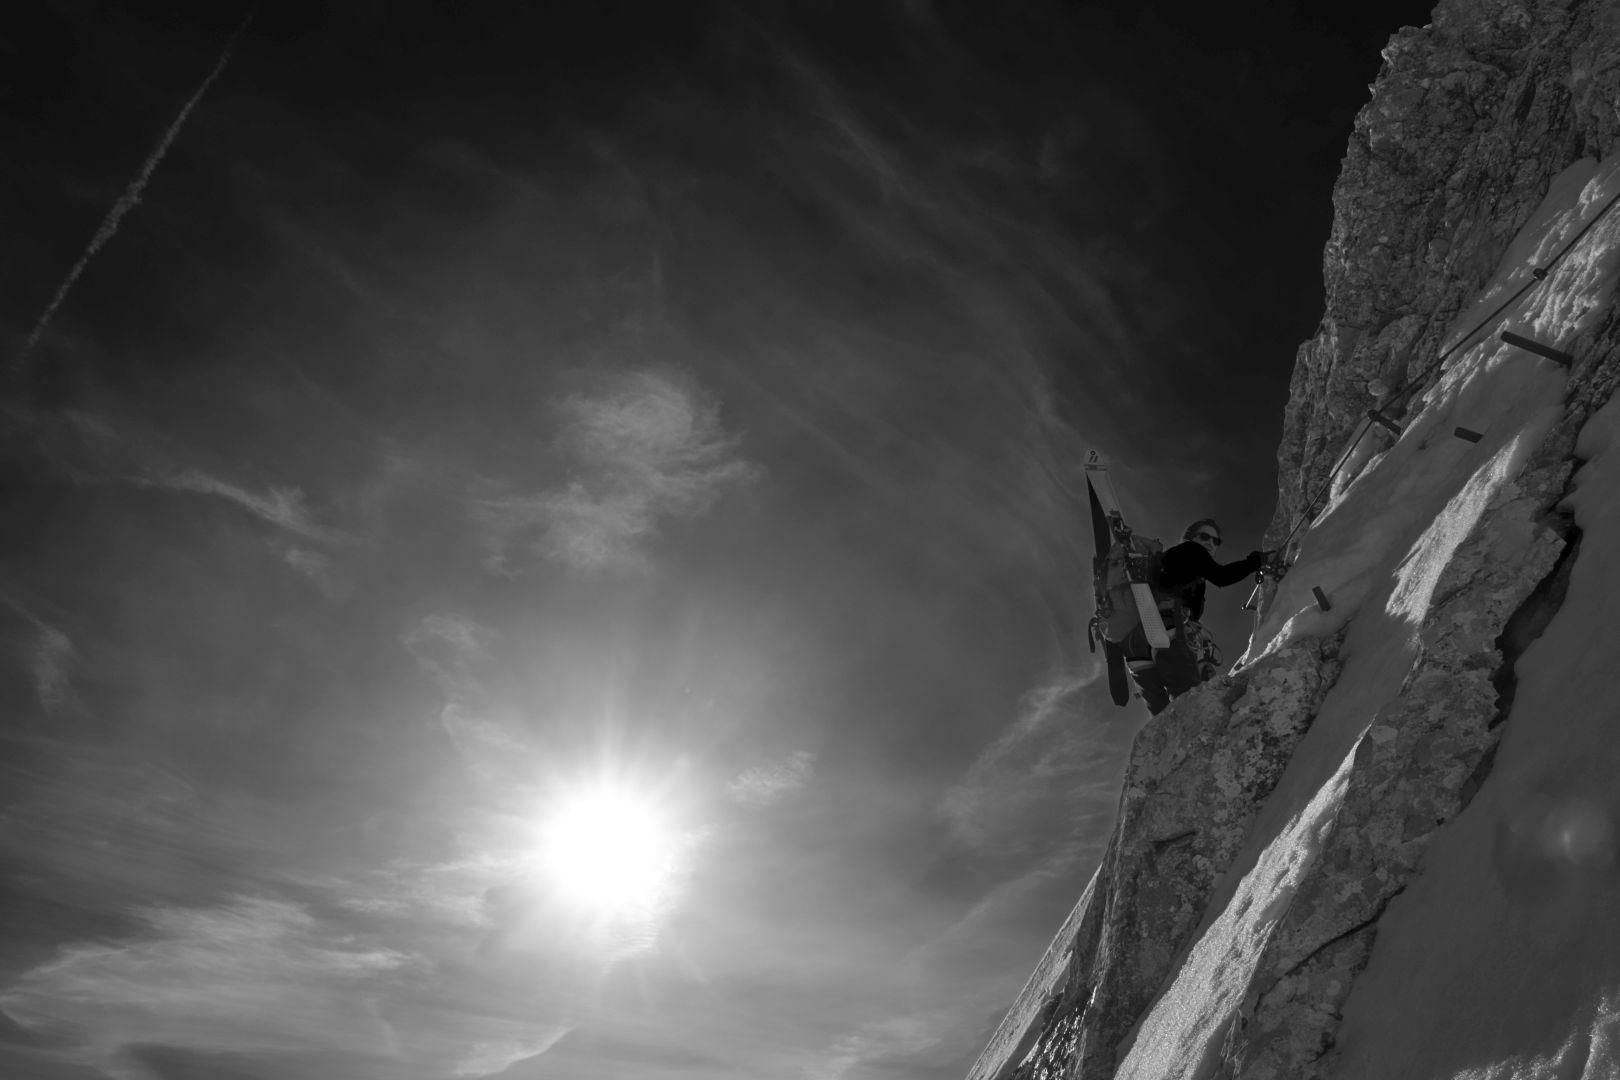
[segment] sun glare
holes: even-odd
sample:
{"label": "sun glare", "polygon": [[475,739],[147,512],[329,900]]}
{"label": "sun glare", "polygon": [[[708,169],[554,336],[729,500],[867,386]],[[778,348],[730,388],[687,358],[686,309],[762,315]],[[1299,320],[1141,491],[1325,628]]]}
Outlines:
{"label": "sun glare", "polygon": [[655,907],[668,888],[676,860],[677,838],[655,804],[631,791],[604,785],[576,792],[558,805],[544,826],[543,863],[547,879],[558,894],[577,905],[601,915]]}

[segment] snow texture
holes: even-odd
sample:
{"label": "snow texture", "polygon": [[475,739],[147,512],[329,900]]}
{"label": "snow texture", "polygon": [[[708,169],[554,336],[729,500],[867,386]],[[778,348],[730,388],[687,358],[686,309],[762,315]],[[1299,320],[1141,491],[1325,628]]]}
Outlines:
{"label": "snow texture", "polygon": [[1584,536],[1565,603],[1542,637],[1520,658],[1518,690],[1489,784],[1430,849],[1425,873],[1390,908],[1380,925],[1379,942],[1345,1009],[1343,1077],[1441,1076],[1485,1080],[1592,1080],[1620,1075],[1620,793],[1614,778],[1620,775],[1620,703],[1613,694],[1612,673],[1620,668],[1620,637],[1609,628],[1611,602],[1620,592],[1620,471],[1620,398],[1615,398],[1585,425],[1576,452],[1587,460],[1568,503]]}
{"label": "snow texture", "polygon": [[[1566,604],[1518,666],[1521,682],[1494,772],[1473,803],[1436,841],[1423,872],[1382,920],[1370,964],[1344,1009],[1339,1076],[1518,1080],[1614,1076],[1620,1068],[1620,876],[1616,864],[1620,814],[1618,708],[1608,694],[1608,673],[1620,668],[1620,636],[1605,632],[1606,603],[1620,588],[1620,403],[1612,402],[1587,423],[1578,447],[1585,464],[1569,506],[1585,536]],[[1373,722],[1402,692],[1422,649],[1420,635],[1447,567],[1490,509],[1513,498],[1512,484],[1562,414],[1567,372],[1561,365],[1500,341],[1504,329],[1559,347],[1581,332],[1610,299],[1620,245],[1620,212],[1601,220],[1541,283],[1451,357],[1398,438],[1371,454],[1303,534],[1298,562],[1279,589],[1242,662],[1248,665],[1300,639],[1346,631],[1342,674],[1253,827],[1248,845],[1212,898],[1203,925],[1177,975],[1144,1018],[1117,1074],[1121,1078],[1211,1077],[1263,949],[1334,820],[1359,743],[1391,736]],[[1559,176],[1479,297],[1457,321],[1453,342],[1523,283],[1620,192],[1620,159],[1582,161]],[[1459,426],[1484,434],[1477,444],[1452,435]],[[1313,586],[1330,597],[1331,610],[1319,608]]]}

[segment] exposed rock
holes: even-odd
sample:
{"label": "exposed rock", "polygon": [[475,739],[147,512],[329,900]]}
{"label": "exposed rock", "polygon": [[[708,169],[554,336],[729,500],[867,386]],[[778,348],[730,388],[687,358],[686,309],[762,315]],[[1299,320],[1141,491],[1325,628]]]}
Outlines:
{"label": "exposed rock", "polygon": [[[1327,310],[1318,335],[1300,348],[1279,456],[1281,498],[1268,536],[1276,543],[1328,478],[1350,436],[1375,404],[1397,416],[1412,409],[1459,312],[1477,295],[1557,174],[1579,158],[1620,151],[1620,4],[1577,0],[1443,0],[1429,28],[1402,30],[1390,43],[1372,101],[1358,118],[1335,197],[1335,223],[1325,255]],[[1417,630],[1415,657],[1395,696],[1379,705],[1356,749],[1335,815],[1261,947],[1219,1054],[1215,1074],[1234,1080],[1295,1080],[1334,1076],[1341,1010],[1377,944],[1380,919],[1394,899],[1420,878],[1429,846],[1486,783],[1514,698],[1514,662],[1556,614],[1578,542],[1559,505],[1572,475],[1577,434],[1620,384],[1620,307],[1610,295],[1605,309],[1573,340],[1556,343],[1574,356],[1560,418],[1449,553]],[[1118,822],[1076,936],[1067,985],[1049,1002],[1044,1028],[1018,1080],[1099,1080],[1113,1076],[1133,1036],[1214,911],[1206,909],[1246,847],[1259,812],[1338,676],[1342,629],[1331,640],[1302,639],[1180,700],[1140,732],[1128,766]]]}
{"label": "exposed rock", "polygon": [[1421,651],[1400,696],[1379,712],[1361,743],[1337,821],[1314,866],[1270,938],[1227,1047],[1221,1076],[1260,1080],[1303,1080],[1330,1075],[1340,1008],[1369,956],[1379,915],[1410,880],[1433,833],[1461,810],[1477,785],[1477,770],[1500,736],[1498,676],[1505,659],[1497,644],[1510,620],[1552,570],[1565,541],[1553,527],[1538,523],[1544,509],[1560,498],[1572,468],[1561,458],[1525,475],[1504,492],[1457,551],[1437,585],[1437,601],[1421,630]]}
{"label": "exposed rock", "polygon": [[1367,384],[1404,387],[1452,343],[1444,339],[1458,313],[1493,273],[1512,238],[1538,205],[1551,177],[1582,156],[1603,156],[1620,145],[1620,7],[1606,3],[1447,0],[1436,8],[1430,27],[1402,29],[1384,50],[1385,63],[1370,104],[1358,115],[1334,197],[1335,221],[1324,255],[1326,309],[1320,331],[1298,351],[1279,453],[1279,503],[1267,537],[1274,543],[1290,530],[1369,408],[1382,403]]}
{"label": "exposed rock", "polygon": [[1275,654],[1236,677],[1223,677],[1179,699],[1138,733],[1127,768],[1118,822],[1077,938],[1066,993],[1048,1021],[1029,1067],[1015,1074],[1018,1078],[1111,1077],[1120,1044],[1155,994],[1199,924],[1215,882],[1230,865],[1265,797],[1269,794],[1336,676],[1338,639],[1310,639]]}

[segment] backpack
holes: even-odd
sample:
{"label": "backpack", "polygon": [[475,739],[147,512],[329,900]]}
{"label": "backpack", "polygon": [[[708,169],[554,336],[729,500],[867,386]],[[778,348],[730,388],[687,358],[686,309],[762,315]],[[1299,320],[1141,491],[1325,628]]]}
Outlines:
{"label": "backpack", "polygon": [[1151,588],[1167,627],[1174,627],[1173,612],[1175,601],[1158,587],[1159,567],[1164,548],[1159,540],[1124,530],[1115,533],[1107,555],[1095,563],[1096,624],[1101,635],[1107,642],[1122,644],[1141,622],[1131,587],[1130,562],[1138,562]]}

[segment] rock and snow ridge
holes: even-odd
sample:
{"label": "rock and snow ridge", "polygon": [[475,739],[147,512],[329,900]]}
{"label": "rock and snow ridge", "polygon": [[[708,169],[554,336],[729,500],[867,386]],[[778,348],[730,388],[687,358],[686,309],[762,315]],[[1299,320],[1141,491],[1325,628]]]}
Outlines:
{"label": "rock and snow ridge", "polygon": [[[1611,688],[1620,646],[1607,617],[1620,593],[1620,343],[1620,211],[1604,212],[1620,195],[1620,5],[1446,0],[1427,29],[1400,32],[1350,145],[1327,256],[1328,308],[1319,336],[1301,348],[1281,454],[1283,488],[1273,538],[1282,537],[1350,441],[1368,407],[1382,407],[1402,428],[1399,438],[1376,429],[1331,477],[1326,502],[1298,535],[1296,566],[1269,600],[1240,665],[1147,723],[1132,749],[1114,837],[1060,944],[1068,966],[1029,1014],[1029,1038],[1014,1015],[970,1080],[1443,1077],[1472,1080],[1591,1079],[1620,1075],[1620,701]],[[1507,329],[1573,354],[1569,367],[1501,342]],[[1525,297],[1465,339],[1464,335],[1527,282]],[[1462,341],[1437,372],[1429,361]]]}

